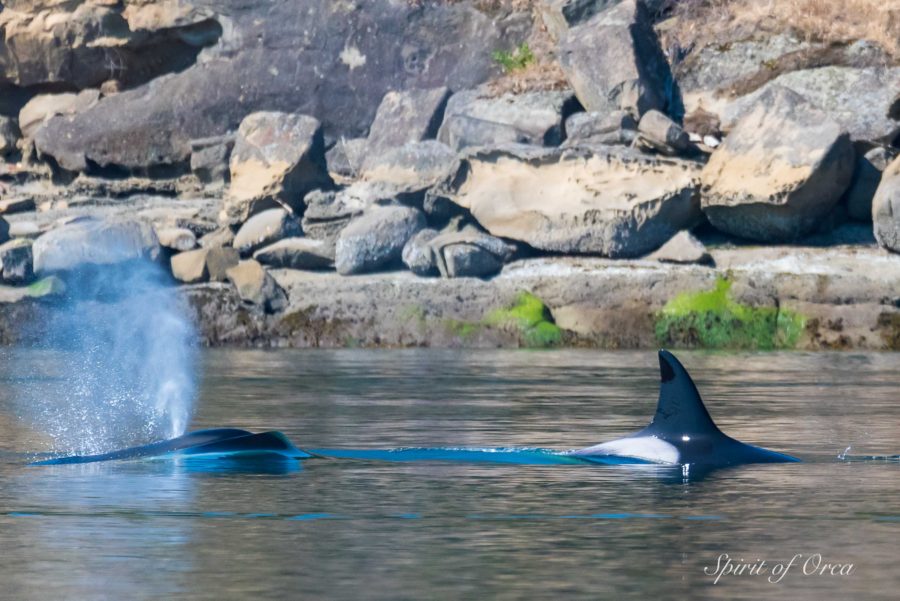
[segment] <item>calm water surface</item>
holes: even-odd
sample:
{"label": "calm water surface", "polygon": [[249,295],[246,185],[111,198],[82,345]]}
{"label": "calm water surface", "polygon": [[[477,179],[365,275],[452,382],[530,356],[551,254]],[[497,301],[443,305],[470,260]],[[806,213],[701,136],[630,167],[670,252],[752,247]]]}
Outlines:
{"label": "calm water surface", "polygon": [[[896,599],[900,578],[896,565],[900,536],[900,463],[893,461],[846,462],[836,458],[850,445],[852,454],[900,454],[900,354],[682,354],[719,426],[734,437],[802,457],[806,463],[746,467],[719,471],[687,484],[658,468],[569,465],[529,465],[317,459],[269,470],[197,468],[168,460],[26,468],[27,453],[48,450],[44,436],[21,425],[14,400],[17,378],[42,371],[45,356],[4,352],[0,360],[0,599],[36,599],[607,599]],[[411,446],[576,448],[624,435],[644,426],[654,411],[658,378],[654,352],[380,351],[215,351],[204,354],[204,379],[192,428],[227,426],[281,430],[303,448],[380,449]],[[775,585],[765,575],[709,576],[722,553],[771,566],[804,555]],[[802,561],[818,552],[826,563],[854,564],[850,576],[804,575]]]}

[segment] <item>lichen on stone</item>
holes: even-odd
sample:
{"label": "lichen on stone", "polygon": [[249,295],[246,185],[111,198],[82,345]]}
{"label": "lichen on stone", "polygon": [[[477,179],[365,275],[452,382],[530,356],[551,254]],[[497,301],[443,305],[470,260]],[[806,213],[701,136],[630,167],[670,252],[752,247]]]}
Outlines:
{"label": "lichen on stone", "polygon": [[755,307],[737,302],[729,294],[732,283],[724,278],[718,278],[714,290],[708,291],[683,293],[670,300],[656,316],[654,332],[661,345],[712,348],[754,349],[775,349],[794,348],[804,330],[806,319],[798,313],[773,307]]}

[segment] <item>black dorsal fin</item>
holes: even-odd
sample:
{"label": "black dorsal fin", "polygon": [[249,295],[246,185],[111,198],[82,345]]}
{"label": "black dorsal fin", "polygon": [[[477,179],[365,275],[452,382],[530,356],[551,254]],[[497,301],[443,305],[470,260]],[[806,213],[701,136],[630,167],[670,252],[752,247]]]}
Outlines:
{"label": "black dorsal fin", "polygon": [[678,360],[666,350],[659,350],[660,376],[660,393],[656,412],[648,430],[659,437],[674,436],[695,435],[719,431],[711,418],[691,377]]}

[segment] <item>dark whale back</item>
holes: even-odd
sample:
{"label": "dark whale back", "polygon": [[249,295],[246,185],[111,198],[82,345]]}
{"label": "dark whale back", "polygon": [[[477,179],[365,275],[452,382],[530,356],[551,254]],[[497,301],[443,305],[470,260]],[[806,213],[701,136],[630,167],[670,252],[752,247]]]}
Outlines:
{"label": "dark whale back", "polygon": [[32,465],[51,465],[74,464],[159,457],[167,455],[195,456],[200,455],[219,455],[235,457],[252,455],[259,456],[264,454],[275,455],[290,458],[304,458],[312,456],[296,447],[281,433],[272,431],[255,434],[245,430],[233,428],[221,428],[195,431],[173,439],[96,455],[79,455],[50,459],[33,463]]}

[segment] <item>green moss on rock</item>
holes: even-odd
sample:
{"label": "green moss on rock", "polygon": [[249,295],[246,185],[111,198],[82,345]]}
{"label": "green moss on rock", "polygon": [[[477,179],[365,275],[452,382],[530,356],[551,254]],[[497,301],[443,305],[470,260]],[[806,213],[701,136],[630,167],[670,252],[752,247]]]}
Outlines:
{"label": "green moss on rock", "polygon": [[770,307],[754,307],[736,302],[730,296],[731,281],[719,277],[713,290],[693,293],[683,293],[670,300],[656,316],[655,333],[661,345],[713,348],[758,349],[773,349],[794,348],[804,330],[806,319],[797,313]]}
{"label": "green moss on rock", "polygon": [[518,328],[527,347],[539,348],[557,345],[562,341],[562,330],[554,323],[553,318],[548,308],[538,297],[528,292],[522,292],[517,296],[513,305],[507,308],[495,310],[488,315],[484,322],[490,325]]}

